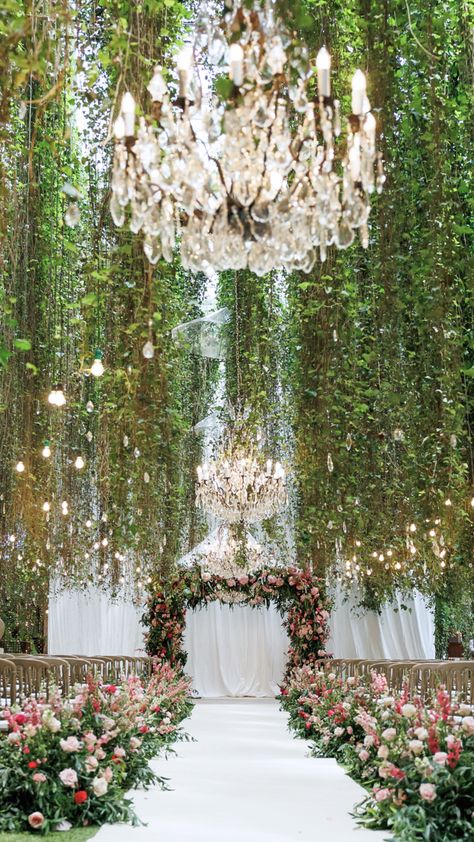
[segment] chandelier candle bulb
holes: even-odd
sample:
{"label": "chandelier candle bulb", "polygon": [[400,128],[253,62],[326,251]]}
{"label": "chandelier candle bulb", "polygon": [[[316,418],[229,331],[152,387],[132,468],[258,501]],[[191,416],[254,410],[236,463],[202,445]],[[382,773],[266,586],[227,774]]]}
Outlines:
{"label": "chandelier candle bulb", "polygon": [[162,70],[161,66],[156,66],[154,70],[154,74],[147,87],[149,93],[153,102],[162,102],[168,91],[168,89],[162,75]]}
{"label": "chandelier candle bulb", "polygon": [[177,56],[177,66],[179,82],[179,96],[184,99],[186,99],[191,68],[193,63],[193,51],[191,45],[185,45]]}
{"label": "chandelier candle bulb", "polygon": [[352,81],[352,113],[357,116],[364,114],[364,100],[366,96],[366,78],[364,73],[359,68],[354,74]]}
{"label": "chandelier candle bulb", "polygon": [[23,473],[25,470],[25,466],[23,462],[21,460],[17,462],[16,467],[16,471],[19,473]]}
{"label": "chandelier candle bulb", "polygon": [[318,84],[318,92],[321,97],[330,97],[331,88],[330,87],[330,74],[331,58],[329,53],[325,47],[322,47],[318,53],[316,61]]}
{"label": "chandelier candle bulb", "polygon": [[136,104],[131,92],[126,92],[123,96],[121,104],[121,113],[124,123],[124,133],[125,137],[133,137],[135,133],[135,120]]}
{"label": "chandelier candle bulb", "polygon": [[117,118],[114,123],[114,137],[118,140],[122,140],[125,136],[125,122],[123,116],[120,114]]}
{"label": "chandelier candle bulb", "polygon": [[240,44],[234,43],[230,46],[229,53],[229,63],[230,67],[229,74],[230,78],[238,88],[242,85],[244,78],[243,68],[244,56],[244,51]]}

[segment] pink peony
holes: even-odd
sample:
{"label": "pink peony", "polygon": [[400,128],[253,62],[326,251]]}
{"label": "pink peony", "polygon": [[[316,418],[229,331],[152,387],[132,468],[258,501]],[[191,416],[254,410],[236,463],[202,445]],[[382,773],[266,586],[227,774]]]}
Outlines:
{"label": "pink peony", "polygon": [[419,792],[422,799],[426,801],[432,802],[436,797],[436,789],[435,785],[428,783],[422,783],[419,788]]}
{"label": "pink peony", "polygon": [[38,811],[31,813],[28,817],[28,822],[31,827],[35,829],[42,827],[44,823],[45,819],[42,813]]}
{"label": "pink peony", "polygon": [[78,780],[76,771],[70,768],[66,768],[59,773],[59,777],[63,784],[66,786],[73,788],[77,785]]}
{"label": "pink peony", "polygon": [[35,772],[32,777],[32,780],[36,783],[43,783],[47,780],[46,775],[40,772]]}
{"label": "pink peony", "polygon": [[244,586],[248,584],[249,580],[249,577],[246,575],[239,577],[238,581],[240,585]]}
{"label": "pink peony", "polygon": [[448,756],[446,752],[438,751],[440,752],[436,752],[433,756],[433,761],[438,764],[442,766],[445,766],[448,758]]}

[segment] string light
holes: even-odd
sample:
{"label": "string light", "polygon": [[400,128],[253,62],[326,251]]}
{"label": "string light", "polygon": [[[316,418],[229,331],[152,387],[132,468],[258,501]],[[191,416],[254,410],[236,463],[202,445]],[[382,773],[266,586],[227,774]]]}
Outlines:
{"label": "string light", "polygon": [[25,466],[23,462],[21,460],[17,462],[16,467],[16,471],[19,473],[23,473],[25,470]]}
{"label": "string light", "polygon": [[44,445],[42,451],[42,455],[45,459],[50,458],[51,454],[50,444],[48,440],[44,440]]}
{"label": "string light", "polygon": [[102,352],[98,349],[95,353],[95,357],[93,363],[91,367],[90,372],[94,377],[99,377],[103,375],[105,369],[102,360]]}
{"label": "string light", "polygon": [[62,384],[56,384],[50,392],[48,396],[48,401],[51,405],[59,408],[64,406],[66,403],[66,399],[63,388]]}
{"label": "string light", "polygon": [[45,513],[48,513],[50,510],[50,503],[47,501],[46,500],[43,504],[42,508]]}
{"label": "string light", "polygon": [[69,510],[68,503],[67,501],[63,501],[61,505],[62,505],[62,514],[65,516],[69,514]]}
{"label": "string light", "polygon": [[413,523],[411,523],[409,529],[411,533],[415,533],[417,528],[415,524]]}
{"label": "string light", "polygon": [[75,468],[78,470],[84,468],[84,460],[82,456],[78,455],[74,463]]}
{"label": "string light", "polygon": [[151,340],[147,340],[143,346],[142,349],[142,354],[145,359],[151,359],[153,358],[155,354],[155,350],[153,344]]}

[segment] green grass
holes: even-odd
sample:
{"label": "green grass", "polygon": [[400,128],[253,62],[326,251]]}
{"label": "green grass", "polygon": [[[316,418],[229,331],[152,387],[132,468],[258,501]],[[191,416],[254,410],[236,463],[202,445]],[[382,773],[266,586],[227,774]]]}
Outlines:
{"label": "green grass", "polygon": [[90,828],[74,828],[67,832],[54,832],[50,834],[43,835],[36,831],[21,833],[0,833],[0,842],[30,842],[35,837],[41,840],[56,840],[56,842],[83,842],[93,837],[98,831],[99,827],[92,827]]}

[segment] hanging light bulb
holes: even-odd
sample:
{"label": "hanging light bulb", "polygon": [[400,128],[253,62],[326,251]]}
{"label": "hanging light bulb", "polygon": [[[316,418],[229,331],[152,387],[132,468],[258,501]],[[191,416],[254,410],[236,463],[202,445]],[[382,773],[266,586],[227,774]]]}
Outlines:
{"label": "hanging light bulb", "polygon": [[16,471],[19,473],[23,473],[25,470],[25,466],[22,460],[18,461],[15,467],[16,467]]}
{"label": "hanging light bulb", "polygon": [[415,524],[413,523],[411,523],[409,528],[411,533],[415,533],[417,528]]}
{"label": "hanging light bulb", "polygon": [[82,469],[84,466],[84,460],[82,456],[78,455],[74,463],[75,468],[78,470]]}
{"label": "hanging light bulb", "polygon": [[102,362],[102,353],[100,350],[96,350],[94,360],[90,370],[91,374],[95,377],[99,377],[103,375],[104,371],[104,366]]}
{"label": "hanging light bulb", "polygon": [[51,451],[48,440],[44,440],[44,445],[42,451],[42,456],[47,459],[51,456]]}
{"label": "hanging light bulb", "polygon": [[474,496],[471,500],[471,503],[470,504],[473,509],[474,507]]}
{"label": "hanging light bulb", "polygon": [[87,521],[86,519],[85,525],[87,528],[91,528],[92,524],[92,522],[89,518]]}
{"label": "hanging light bulb", "polygon": [[47,501],[46,500],[43,504],[42,508],[45,513],[48,513],[50,510],[50,503]]}
{"label": "hanging light bulb", "polygon": [[142,353],[144,358],[147,359],[151,359],[153,358],[155,354],[155,350],[153,344],[151,340],[149,340],[143,345],[142,349]]}
{"label": "hanging light bulb", "polygon": [[48,401],[53,405],[59,408],[63,407],[66,403],[66,399],[63,388],[62,384],[58,384],[53,387],[53,389],[48,397]]}
{"label": "hanging light bulb", "polygon": [[88,413],[92,413],[94,410],[94,405],[92,401],[90,400],[89,400],[86,405],[86,409]]}
{"label": "hanging light bulb", "polygon": [[101,542],[101,543],[103,547],[107,547],[108,545],[108,539],[105,537],[104,537]]}
{"label": "hanging light bulb", "polygon": [[452,502],[450,498],[447,498],[445,501],[445,506],[449,507],[452,506]]}
{"label": "hanging light bulb", "polygon": [[68,502],[67,501],[63,501],[61,505],[62,505],[62,514],[65,516],[69,514]]}

